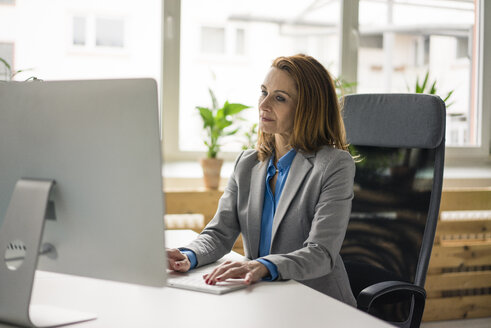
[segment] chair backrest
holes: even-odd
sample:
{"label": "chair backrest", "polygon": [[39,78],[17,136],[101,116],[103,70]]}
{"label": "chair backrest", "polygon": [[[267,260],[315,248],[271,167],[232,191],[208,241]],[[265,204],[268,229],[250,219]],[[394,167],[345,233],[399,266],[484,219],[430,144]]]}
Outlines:
{"label": "chair backrest", "polygon": [[420,94],[357,94],[344,97],[343,114],[347,136],[352,152],[359,155],[356,165],[355,190],[350,221],[341,254],[346,265],[355,297],[364,288],[379,281],[394,280],[405,281],[423,287],[431,252],[438,215],[442,184],[444,155],[445,115],[445,105],[439,97]]}

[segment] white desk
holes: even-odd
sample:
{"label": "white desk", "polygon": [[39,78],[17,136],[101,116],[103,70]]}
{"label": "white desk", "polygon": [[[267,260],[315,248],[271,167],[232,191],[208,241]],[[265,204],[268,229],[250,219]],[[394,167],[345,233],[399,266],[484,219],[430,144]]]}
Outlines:
{"label": "white desk", "polygon": [[[294,281],[278,282],[261,282],[242,290],[220,296],[171,288],[156,288],[43,272],[37,272],[32,303],[47,304],[88,312],[97,313],[99,319],[70,326],[79,328],[92,327],[223,327],[239,328],[244,327],[382,327],[391,327],[390,325]],[[166,244],[171,247],[182,245],[196,234],[191,231],[168,231],[166,235]],[[241,258],[239,254],[229,254],[229,256]],[[0,327],[9,327],[1,324]]]}

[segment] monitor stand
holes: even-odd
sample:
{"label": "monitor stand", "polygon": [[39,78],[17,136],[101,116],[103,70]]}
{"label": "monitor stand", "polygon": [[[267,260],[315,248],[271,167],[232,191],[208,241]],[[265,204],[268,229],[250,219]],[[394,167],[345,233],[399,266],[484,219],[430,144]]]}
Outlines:
{"label": "monitor stand", "polygon": [[5,322],[17,325],[32,327],[47,327],[58,326],[96,319],[94,314],[82,313],[50,306],[30,304],[35,273],[37,266],[45,219],[47,211],[50,193],[55,183],[54,181],[21,179],[16,184],[0,232],[0,288],[2,295],[0,299],[0,322]]}

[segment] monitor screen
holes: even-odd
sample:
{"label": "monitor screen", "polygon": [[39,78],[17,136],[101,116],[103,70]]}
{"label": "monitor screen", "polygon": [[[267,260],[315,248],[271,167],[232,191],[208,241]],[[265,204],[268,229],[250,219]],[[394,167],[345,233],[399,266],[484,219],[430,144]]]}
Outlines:
{"label": "monitor screen", "polygon": [[[55,219],[46,219],[42,241],[54,245],[55,251],[48,256],[39,256],[38,269],[42,270],[152,286],[163,286],[165,282],[166,264],[164,240],[162,173],[162,162],[156,81],[149,79],[127,79],[123,80],[102,80],[0,83],[0,225],[4,219],[16,184],[20,179],[55,180],[51,198],[54,203]],[[14,243],[18,242],[16,236],[7,236]],[[5,251],[1,249],[1,260]]]}

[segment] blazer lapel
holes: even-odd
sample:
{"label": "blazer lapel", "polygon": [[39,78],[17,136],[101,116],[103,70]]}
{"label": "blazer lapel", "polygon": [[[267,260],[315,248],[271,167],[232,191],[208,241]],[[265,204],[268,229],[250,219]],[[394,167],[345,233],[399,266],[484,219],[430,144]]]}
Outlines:
{"label": "blazer lapel", "polygon": [[250,256],[253,258],[257,257],[259,253],[259,244],[262,214],[265,188],[265,182],[267,167],[266,163],[257,161],[259,162],[252,168],[250,185],[249,198],[248,205],[249,203],[249,208],[247,216],[247,232],[248,236],[243,236],[249,240]]}
{"label": "blazer lapel", "polygon": [[312,167],[312,165],[308,159],[315,156],[311,154],[305,154],[298,152],[294,159],[290,168],[286,182],[283,189],[273,221],[272,234],[271,242],[273,243],[277,230],[289,207],[294,197],[302,184],[305,177]]}

